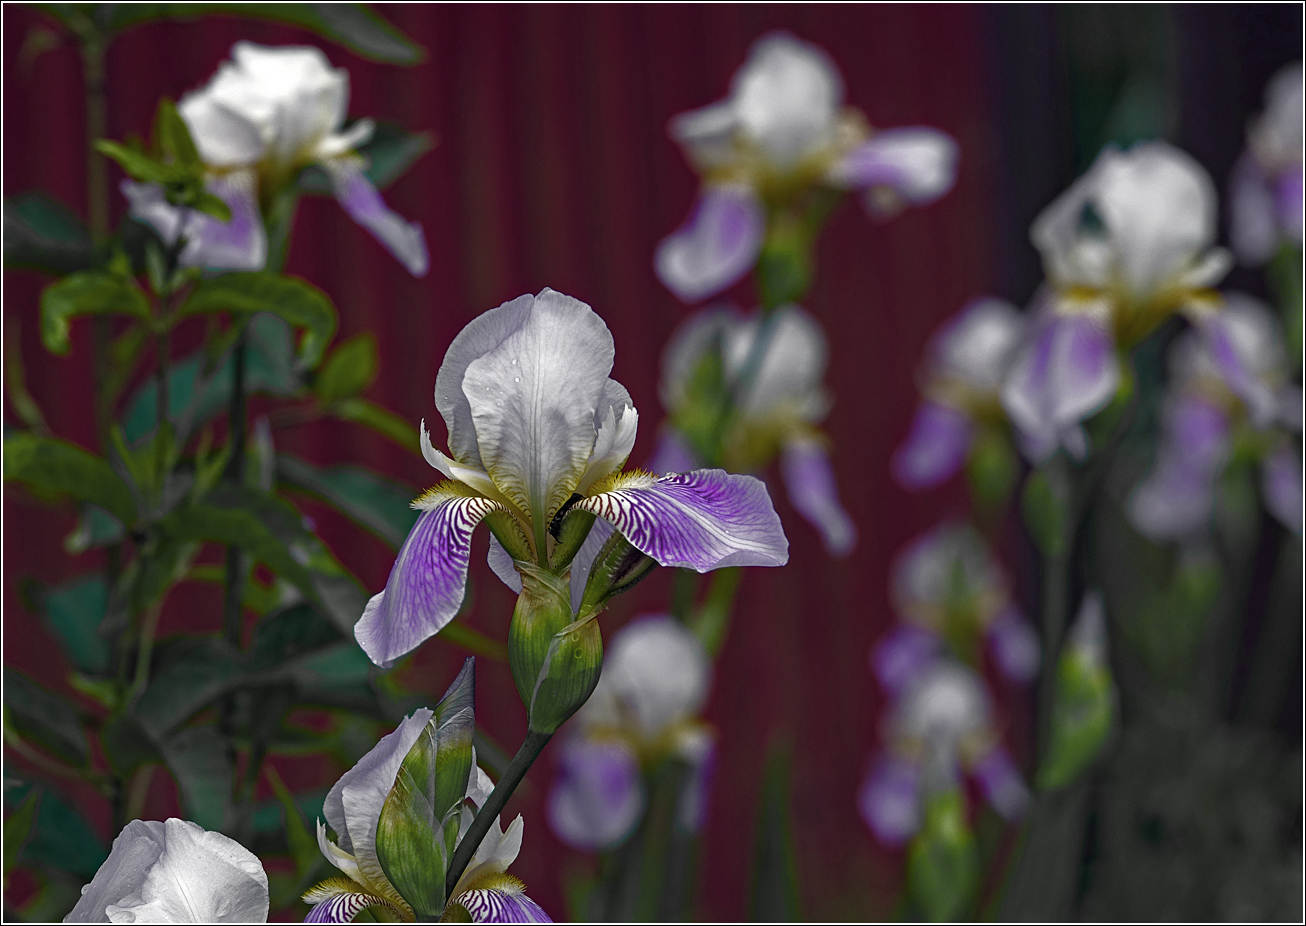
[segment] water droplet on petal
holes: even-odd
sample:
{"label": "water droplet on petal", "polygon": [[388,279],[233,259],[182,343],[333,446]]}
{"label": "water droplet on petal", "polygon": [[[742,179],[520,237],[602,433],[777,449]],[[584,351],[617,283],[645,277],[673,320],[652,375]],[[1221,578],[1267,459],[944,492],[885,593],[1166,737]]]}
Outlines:
{"label": "water droplet on petal", "polygon": [[519,377],[514,377],[514,381],[515,383],[519,383],[521,382],[521,378]]}

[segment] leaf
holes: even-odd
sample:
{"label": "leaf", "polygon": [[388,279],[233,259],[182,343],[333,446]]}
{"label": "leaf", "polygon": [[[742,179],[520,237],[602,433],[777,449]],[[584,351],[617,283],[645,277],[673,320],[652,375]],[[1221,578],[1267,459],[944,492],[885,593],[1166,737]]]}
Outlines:
{"label": "leaf", "polygon": [[[77,876],[84,882],[90,881],[109,854],[101,838],[79,813],[55,791],[44,786],[29,838],[20,855],[21,862],[65,871]],[[25,784],[15,788],[6,788],[4,801],[7,805],[22,802],[33,789],[32,785]]]}
{"label": "leaf", "polygon": [[759,813],[750,918],[756,921],[795,922],[801,919],[796,858],[793,844],[789,790],[790,749],[785,744],[771,748],[765,767]]}
{"label": "leaf", "polygon": [[[165,154],[188,168],[203,169],[203,163],[188,126],[180,116],[174,103],[166,98],[162,98],[157,106],[155,120],[155,142]],[[226,221],[231,220],[229,211]]]}
{"label": "leaf", "polygon": [[3,670],[5,726],[12,724],[15,731],[23,738],[39,744],[55,755],[79,767],[85,767],[89,760],[89,752],[78,711],[70,704],[21,673],[7,667]]}
{"label": "leaf", "polygon": [[361,393],[375,380],[379,361],[375,336],[368,332],[364,332],[339,344],[326,359],[314,378],[313,389],[322,403],[328,405]]}
{"label": "leaf", "polygon": [[227,273],[204,280],[196,286],[176,314],[178,319],[208,313],[227,312],[237,315],[250,315],[260,312],[272,313],[305,332],[300,343],[297,364],[300,369],[310,369],[316,366],[334,335],[337,325],[336,310],[329,298],[318,288],[298,278],[263,271]]}
{"label": "leaf", "polygon": [[295,861],[297,877],[303,879],[316,864],[320,856],[320,852],[316,839],[310,832],[304,815],[291,793],[273,767],[269,765],[264,767],[264,774],[281,806],[283,813],[283,827],[292,857]]}
{"label": "leaf", "polygon": [[125,145],[108,139],[97,139],[93,145],[94,150],[118,164],[122,170],[134,179],[141,182],[168,185],[176,182],[180,177],[177,168],[164,163],[136,145]]}
{"label": "leaf", "polygon": [[396,549],[400,547],[419,515],[410,504],[415,495],[411,489],[359,467],[345,466],[318,468],[299,458],[284,453],[277,456],[277,475],[282,481],[327,501],[356,523],[370,531]]}
{"label": "leaf", "polygon": [[363,425],[376,431],[410,452],[417,449],[417,433],[407,421],[390,411],[365,399],[354,397],[342,401],[333,406],[330,410],[336,417]]}
{"label": "leaf", "polygon": [[212,831],[220,831],[230,824],[232,813],[233,768],[225,737],[212,725],[185,729],[163,742],[162,752],[168,767],[176,779],[181,798],[184,818]]}
{"label": "leaf", "polygon": [[78,218],[58,201],[38,192],[27,192],[5,201],[3,208],[3,258],[5,267],[29,267],[59,275],[85,270],[92,265],[94,254],[91,236]]}
{"label": "leaf", "polygon": [[38,789],[33,788],[27,794],[8,819],[4,821],[3,832],[3,872],[6,878],[16,865],[20,854],[32,832],[33,825],[42,792]]}
{"label": "leaf", "polygon": [[242,678],[245,665],[240,653],[229,644],[216,637],[191,637],[162,641],[156,645],[152,666],[150,682],[133,707],[131,712],[139,721],[144,731],[155,743],[163,743],[170,733],[195,714],[221,697]]}
{"label": "leaf", "polygon": [[72,556],[91,549],[114,544],[123,539],[126,531],[122,522],[98,505],[87,504],[82,507],[82,511],[76,527],[64,540],[64,549]]}
{"label": "leaf", "polygon": [[280,22],[306,29],[342,45],[364,58],[384,63],[407,65],[419,63],[425,56],[425,51],[383,18],[362,4],[308,3],[142,3],[114,5],[108,18],[108,28],[119,30],[157,19],[192,21],[202,16],[236,16]]}
{"label": "leaf", "polygon": [[90,575],[45,590],[39,596],[40,609],[47,627],[59,641],[70,662],[80,671],[92,676],[102,676],[110,670],[110,649],[107,641],[99,635],[99,627],[105,616],[108,604],[108,590],[105,580],[100,575]]}
{"label": "leaf", "polygon": [[[400,176],[423,154],[435,145],[430,133],[409,133],[400,127],[386,123],[376,123],[372,137],[355,150],[368,161],[364,173],[378,190],[382,190]],[[301,173],[298,182],[299,189],[310,193],[332,195],[333,189],[327,173],[319,167],[311,166]]]}
{"label": "leaf", "polygon": [[342,642],[342,635],[334,625],[325,620],[317,611],[305,604],[298,604],[266,617],[258,625],[249,654],[251,672],[265,672],[279,668],[291,660]]}
{"label": "leaf", "polygon": [[119,713],[108,720],[101,729],[100,738],[107,760],[119,776],[124,778],[142,765],[164,761],[154,738],[138,717],[131,713]]}
{"label": "leaf", "polygon": [[130,489],[113,469],[107,460],[68,442],[52,438],[42,438],[23,431],[6,435],[4,442],[3,476],[5,480],[17,480],[39,490],[97,504],[126,524],[135,521],[135,506]]}
{"label": "leaf", "polygon": [[74,273],[46,287],[40,301],[42,342],[55,355],[66,355],[71,347],[68,336],[69,321],[73,318],[88,315],[122,314],[142,319],[150,319],[150,305],[145,295],[133,281],[114,273],[88,270]]}

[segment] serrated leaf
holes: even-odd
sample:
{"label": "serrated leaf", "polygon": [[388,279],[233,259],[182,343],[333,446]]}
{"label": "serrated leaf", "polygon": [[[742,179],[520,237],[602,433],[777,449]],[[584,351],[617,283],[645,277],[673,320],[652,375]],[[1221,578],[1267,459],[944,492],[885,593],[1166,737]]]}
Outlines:
{"label": "serrated leaf", "polygon": [[[400,127],[386,123],[377,123],[371,138],[355,150],[368,161],[364,173],[378,190],[382,190],[400,176],[424,153],[434,146],[432,137],[427,133],[410,133]],[[306,169],[299,177],[298,186],[302,191],[332,196],[333,190],[329,177],[322,168],[313,166]]]}
{"label": "serrated leaf", "polygon": [[[20,862],[65,871],[77,876],[85,883],[92,878],[109,854],[101,838],[79,813],[55,791],[47,786],[43,788],[40,802],[28,840],[20,855]],[[5,788],[5,803],[11,806],[25,799],[32,789],[30,784],[14,788]]]}
{"label": "serrated leaf", "polygon": [[177,783],[181,798],[184,818],[212,831],[220,831],[229,825],[232,813],[232,794],[233,768],[225,737],[213,726],[188,728],[162,742],[162,754]]}
{"label": "serrated leaf", "polygon": [[327,501],[356,523],[368,529],[396,549],[401,545],[417,519],[418,512],[411,508],[410,502],[414,496],[413,490],[360,467],[346,466],[318,468],[299,458],[283,453],[277,457],[277,474],[282,481]]}
{"label": "serrated leaf", "polygon": [[316,366],[335,333],[337,325],[336,310],[330,299],[321,290],[301,279],[263,271],[255,272],[227,273],[207,279],[197,285],[178,311],[178,318],[220,312],[242,315],[268,312],[303,330],[297,364],[302,369],[310,369]]}
{"label": "serrated leaf", "polygon": [[77,217],[59,202],[41,193],[29,192],[5,201],[3,208],[3,254],[5,267],[24,266],[59,275],[85,270],[91,266],[95,254],[90,234]]}
{"label": "serrated leaf", "polygon": [[375,336],[365,331],[339,344],[324,361],[314,379],[313,388],[322,404],[331,404],[363,392],[376,378],[379,360]]}
{"label": "serrated leaf", "polygon": [[108,607],[108,588],[102,576],[95,575],[83,577],[45,590],[40,596],[41,610],[47,627],[61,643],[63,651],[78,670],[93,676],[103,675],[110,670],[110,649],[107,641],[98,633]]}
{"label": "serrated leaf", "polygon": [[4,711],[6,725],[12,724],[16,732],[25,739],[35,742],[59,757],[79,767],[85,766],[89,758],[88,746],[77,710],[71,705],[21,673],[6,667],[3,674],[4,684]]}
{"label": "serrated leaf", "polygon": [[141,319],[150,319],[150,305],[145,295],[134,282],[116,274],[102,271],[81,271],[70,275],[46,287],[41,296],[41,330],[42,340],[47,349],[58,355],[66,355],[71,347],[68,336],[69,322],[74,318],[89,315],[121,314]]}

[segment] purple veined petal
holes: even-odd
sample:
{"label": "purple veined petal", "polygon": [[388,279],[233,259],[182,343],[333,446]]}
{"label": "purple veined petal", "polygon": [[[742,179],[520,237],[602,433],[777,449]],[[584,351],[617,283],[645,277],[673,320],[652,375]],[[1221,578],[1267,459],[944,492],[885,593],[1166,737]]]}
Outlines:
{"label": "purple veined petal", "polygon": [[582,737],[573,737],[565,742],[559,756],[559,772],[548,799],[547,812],[549,823],[559,839],[576,849],[591,851],[615,846],[630,834],[642,815],[646,801],[637,757],[624,743],[612,740],[592,740]]}
{"label": "purple veined petal", "polygon": [[336,894],[312,905],[303,922],[308,923],[351,923],[355,916],[367,907],[382,904],[380,899],[370,894],[361,892],[349,892]]}
{"label": "purple veined petal", "polygon": [[701,463],[687,441],[669,424],[663,426],[659,433],[658,441],[652,461],[648,465],[648,470],[656,474],[675,474],[688,472],[700,467]]}
{"label": "purple veined petal", "polygon": [[526,895],[520,882],[508,875],[502,875],[497,880],[497,886],[467,890],[453,900],[466,908],[474,923],[553,923],[551,919],[543,909]]}
{"label": "purple veined petal", "polygon": [[857,542],[857,529],[850,516],[840,503],[830,460],[825,448],[815,441],[800,440],[787,443],[782,451],[781,468],[790,500],[796,510],[819,531],[827,551],[833,556],[847,556]]}
{"label": "purple veined petal", "polygon": [[655,258],[655,269],[660,280],[683,302],[690,303],[704,299],[734,284],[753,267],[761,250],[765,221],[762,208],[751,190],[744,186],[707,187],[701,194],[689,219],[675,232],[660,243]]}
{"label": "purple veined petal", "polygon": [[499,542],[496,536],[490,534],[487,562],[493,573],[506,585],[517,594],[521,593],[523,586],[520,574],[516,570],[513,558]]}
{"label": "purple veined petal", "polygon": [[913,490],[928,489],[941,484],[960,471],[970,450],[973,436],[973,424],[969,416],[951,407],[925,400],[918,408],[906,440],[900,445],[891,461],[891,471],[896,481],[905,488]]}
{"label": "purple veined petal", "polygon": [[942,650],[942,643],[938,637],[921,628],[911,625],[899,624],[873,647],[870,656],[870,665],[882,687],[891,694],[899,694],[936,659]]}
{"label": "purple veined petal", "polygon": [[1303,533],[1303,476],[1301,464],[1290,447],[1283,447],[1269,455],[1262,461],[1262,489],[1267,510],[1289,530],[1298,535]]}
{"label": "purple veined petal", "polygon": [[997,746],[984,755],[972,766],[971,771],[987,801],[1002,818],[1010,823],[1023,815],[1030,802],[1030,792],[1020,772],[1009,753],[1002,746]]}
{"label": "purple veined petal", "polygon": [[472,532],[482,519],[501,505],[486,498],[457,495],[444,484],[418,499],[423,511],[400,551],[383,591],[372,597],[354,629],[356,639],[372,661],[385,669],[443,628],[456,614],[464,598]]}
{"label": "purple veined petal", "polygon": [[959,150],[956,142],[946,132],[926,127],[904,127],[874,132],[871,137],[849,153],[831,172],[831,179],[840,185],[866,189],[871,195],[866,199],[871,208],[878,213],[897,211],[883,207],[903,204],[924,205],[937,200],[951,189],[955,181]]}
{"label": "purple veined petal", "polygon": [[387,207],[376,188],[366,176],[357,160],[350,156],[325,162],[324,166],[331,180],[333,191],[337,200],[354,221],[363,226],[416,277],[424,277],[429,267],[429,256],[423,231],[419,223],[407,221]]}
{"label": "purple veined petal", "polygon": [[788,562],[788,541],[763,483],[753,477],[729,474],[716,468],[660,477],[632,472],[616,479],[612,489],[578,502],[575,507],[591,511],[614,526],[632,545],[662,565],[691,568],[700,573],[728,566],[778,566]]}
{"label": "purple veined petal", "polygon": [[1037,674],[1041,660],[1041,647],[1038,634],[1027,618],[1012,604],[1001,612],[988,629],[988,640],[994,660],[1003,674],[1014,681],[1025,683],[1032,681]]}
{"label": "purple veined petal", "polygon": [[891,755],[881,755],[875,762],[860,788],[858,795],[858,807],[864,820],[878,839],[887,846],[895,847],[905,845],[918,830],[921,823],[920,790],[920,770],[915,764]]}

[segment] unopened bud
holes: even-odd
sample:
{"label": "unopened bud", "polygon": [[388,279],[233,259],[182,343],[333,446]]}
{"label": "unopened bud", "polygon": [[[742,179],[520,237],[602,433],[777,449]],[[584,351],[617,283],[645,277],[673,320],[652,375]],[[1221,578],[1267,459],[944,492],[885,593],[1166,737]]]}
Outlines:
{"label": "unopened bud", "polygon": [[600,611],[609,599],[631,588],[646,576],[656,564],[655,560],[640,551],[621,535],[614,533],[603,546],[596,557],[584,591],[579,614],[583,616],[590,616]]}

